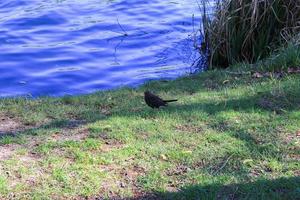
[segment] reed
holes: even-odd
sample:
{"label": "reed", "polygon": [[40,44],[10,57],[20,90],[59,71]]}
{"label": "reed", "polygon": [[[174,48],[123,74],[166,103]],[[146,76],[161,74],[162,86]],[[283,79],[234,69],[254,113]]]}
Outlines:
{"label": "reed", "polygon": [[[252,63],[266,57],[275,49],[290,42],[291,38],[295,38],[295,35],[299,35],[300,25],[300,1],[290,0],[217,0],[215,8],[215,14],[211,17],[203,16],[203,26],[205,42],[203,43],[209,50],[209,61],[210,68],[224,68],[232,64],[239,62],[247,62]],[[207,4],[207,0],[202,1],[205,10]]]}

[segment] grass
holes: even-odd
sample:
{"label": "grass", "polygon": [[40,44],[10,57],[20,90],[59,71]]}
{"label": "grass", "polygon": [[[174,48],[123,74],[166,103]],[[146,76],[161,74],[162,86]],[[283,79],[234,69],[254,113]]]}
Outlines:
{"label": "grass", "polygon": [[[268,77],[254,79],[246,72],[254,69],[244,65],[225,70],[211,71],[178,79],[173,81],[162,81],[150,82],[137,89],[126,88],[80,96],[56,98],[43,97],[38,99],[10,98],[0,100],[0,129],[2,136],[0,140],[0,199],[92,199],[96,197],[106,199],[269,199],[300,199],[300,167],[299,163],[300,143],[300,76],[296,74],[277,79]],[[163,109],[153,110],[145,105],[142,94],[147,88],[166,98],[177,98],[180,100]]]}
{"label": "grass", "polygon": [[[266,58],[275,49],[288,43],[292,40],[299,37],[300,6],[299,1],[289,0],[241,0],[237,1],[233,0],[218,0],[216,3],[214,16],[210,18],[206,16],[205,9],[203,11],[203,18],[204,36],[206,40],[203,44],[205,48],[204,49],[210,48],[210,67],[223,68],[239,62],[247,62],[254,63],[263,58]],[[204,7],[207,3],[207,0],[202,0]],[[297,42],[299,44],[299,38]]]}

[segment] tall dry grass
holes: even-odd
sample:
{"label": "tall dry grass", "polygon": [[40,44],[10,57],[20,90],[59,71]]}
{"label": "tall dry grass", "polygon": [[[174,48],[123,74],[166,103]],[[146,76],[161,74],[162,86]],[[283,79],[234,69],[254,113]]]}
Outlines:
{"label": "tall dry grass", "polygon": [[[300,0],[217,0],[215,10],[215,14],[211,17],[203,16],[203,22],[205,42],[202,45],[209,48],[210,59],[210,68],[217,67],[222,68],[237,62],[247,62],[252,63],[267,56],[271,51],[288,42],[293,37],[299,33],[300,27]],[[204,10],[205,11],[206,0],[203,0]]]}

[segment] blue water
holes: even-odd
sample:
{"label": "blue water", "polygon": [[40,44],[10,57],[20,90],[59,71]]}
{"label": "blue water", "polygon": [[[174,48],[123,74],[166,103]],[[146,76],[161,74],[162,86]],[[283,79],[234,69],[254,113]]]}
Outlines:
{"label": "blue water", "polygon": [[7,96],[30,95],[34,96],[45,95],[57,96],[90,93],[95,91],[116,88],[122,86],[136,86],[148,80],[164,78],[172,79],[195,70],[192,65],[199,56],[198,52],[193,46],[195,30],[199,28],[200,11],[196,0],[83,0],[0,0],[0,96]]}

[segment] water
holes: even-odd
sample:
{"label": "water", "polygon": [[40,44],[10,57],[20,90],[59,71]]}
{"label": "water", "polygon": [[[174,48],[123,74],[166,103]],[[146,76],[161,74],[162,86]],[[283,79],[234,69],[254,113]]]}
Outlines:
{"label": "water", "polygon": [[0,5],[0,97],[8,96],[29,95],[35,96],[46,95],[56,96],[89,93],[99,90],[111,89],[123,86],[136,86],[148,80],[164,78],[169,79],[175,78],[194,70],[191,65],[199,56],[198,52],[193,46],[195,30],[199,28],[200,12],[196,0],[105,0],[1,0]]}

